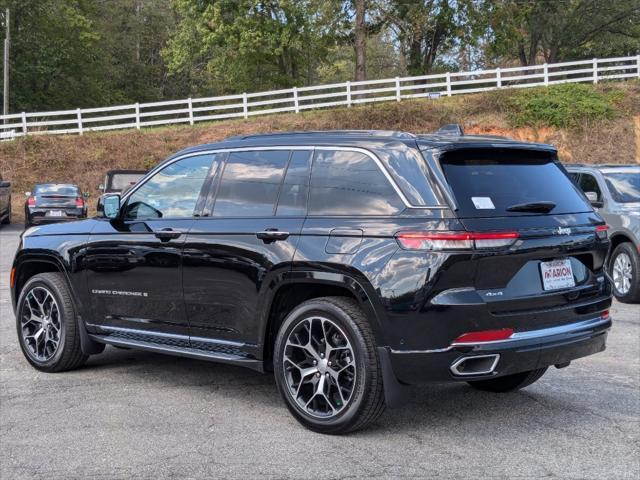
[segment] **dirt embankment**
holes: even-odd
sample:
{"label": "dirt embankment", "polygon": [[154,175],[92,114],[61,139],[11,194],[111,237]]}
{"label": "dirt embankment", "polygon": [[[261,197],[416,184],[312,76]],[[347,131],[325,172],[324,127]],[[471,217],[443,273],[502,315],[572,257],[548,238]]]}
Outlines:
{"label": "dirt embankment", "polygon": [[420,100],[309,112],[301,114],[282,114],[190,126],[89,134],[82,136],[41,136],[0,143],[0,170],[5,178],[13,182],[13,222],[22,221],[25,192],[38,182],[70,182],[78,184],[91,195],[92,208],[99,193],[97,188],[107,170],[119,168],[149,168],[176,151],[191,145],[217,141],[228,136],[262,132],[292,130],[357,129],[402,130],[417,133],[432,132],[445,123],[461,123],[467,133],[504,135],[522,140],[556,144],[563,160],[569,162],[600,163],[640,163],[640,88],[624,88],[628,96],[620,113],[613,119],[571,130],[542,127],[511,128],[499,96],[502,92],[429,100]]}

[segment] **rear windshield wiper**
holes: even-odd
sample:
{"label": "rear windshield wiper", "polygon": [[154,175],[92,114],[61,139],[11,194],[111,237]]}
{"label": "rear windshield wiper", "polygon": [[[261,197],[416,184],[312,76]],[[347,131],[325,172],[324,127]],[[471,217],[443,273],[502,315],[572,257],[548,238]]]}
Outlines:
{"label": "rear windshield wiper", "polygon": [[538,201],[534,202],[530,202],[518,204],[513,205],[506,208],[506,211],[515,212],[537,212],[548,213],[556,207],[556,203],[549,201]]}

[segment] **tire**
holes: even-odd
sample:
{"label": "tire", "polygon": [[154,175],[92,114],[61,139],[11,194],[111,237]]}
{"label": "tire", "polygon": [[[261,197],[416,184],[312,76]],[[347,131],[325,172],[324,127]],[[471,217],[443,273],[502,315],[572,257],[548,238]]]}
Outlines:
{"label": "tire", "polygon": [[2,219],[2,222],[0,222],[4,225],[10,224],[11,220],[12,210],[11,211],[11,206],[9,203],[9,206],[6,217]]}
{"label": "tire", "polygon": [[[274,374],[279,391],[288,409],[299,422],[312,431],[328,434],[341,434],[361,429],[377,419],[385,409],[381,367],[375,346],[374,337],[369,322],[356,302],[347,297],[323,297],[303,302],[287,316],[279,330],[274,347]],[[308,341],[309,331],[313,332],[313,338],[322,337],[333,349],[319,348],[312,353],[305,348],[291,343],[310,345]],[[302,369],[308,367],[317,371],[302,377]],[[304,365],[300,368],[293,366],[292,359]],[[323,349],[329,353],[324,357]],[[322,394],[317,393],[322,387]]]}
{"label": "tire", "polygon": [[471,387],[479,390],[498,393],[512,392],[526,387],[532,384],[542,377],[547,370],[547,366],[543,368],[529,371],[486,380],[471,381],[467,382]]}
{"label": "tire", "polygon": [[[88,357],[82,353],[78,328],[77,318],[71,296],[70,290],[62,273],[48,273],[37,274],[29,280],[21,290],[16,309],[16,325],[20,346],[27,361],[36,369],[46,372],[59,372],[74,369],[83,365]],[[35,317],[45,318],[44,321],[29,320]],[[57,343],[54,349],[56,337]]]}
{"label": "tire", "polygon": [[[617,300],[624,303],[640,303],[640,255],[638,251],[631,242],[625,242],[618,245],[611,256],[609,263],[609,274],[613,281],[613,293]],[[630,279],[623,280],[620,275],[631,275]],[[628,290],[624,291],[619,290],[620,286],[623,289],[627,286],[628,281]]]}

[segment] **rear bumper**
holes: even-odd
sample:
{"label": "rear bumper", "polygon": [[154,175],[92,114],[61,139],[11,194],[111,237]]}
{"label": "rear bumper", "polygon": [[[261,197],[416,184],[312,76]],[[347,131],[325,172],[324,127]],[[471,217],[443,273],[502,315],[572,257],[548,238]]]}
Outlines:
{"label": "rear bumper", "polygon": [[[506,340],[473,344],[453,344],[446,348],[435,350],[395,350],[386,348],[389,365],[396,379],[405,384],[416,384],[428,382],[457,381],[492,378],[559,364],[563,364],[604,350],[607,334],[612,325],[611,318],[598,318],[592,319],[550,328],[518,333]],[[490,358],[496,362],[485,374],[462,374],[456,367],[463,359],[474,357]]]}
{"label": "rear bumper", "polygon": [[68,221],[73,221],[81,219],[86,218],[86,212],[80,209],[76,209],[68,210],[62,209],[65,213],[65,215],[60,217],[52,216],[45,216],[48,209],[40,211],[34,211],[29,213],[28,218],[29,222],[34,225],[37,225],[49,223],[56,223]]}

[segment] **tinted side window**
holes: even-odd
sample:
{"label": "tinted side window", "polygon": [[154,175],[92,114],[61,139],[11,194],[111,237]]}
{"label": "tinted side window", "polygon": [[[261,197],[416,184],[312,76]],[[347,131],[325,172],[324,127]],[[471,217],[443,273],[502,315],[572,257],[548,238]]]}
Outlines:
{"label": "tinted side window", "polygon": [[195,207],[204,183],[216,155],[211,154],[186,158],[178,161],[167,166],[155,174],[131,195],[127,202],[125,216],[129,219],[174,218],[183,218],[193,216]]}
{"label": "tinted side window", "polygon": [[289,158],[290,151],[258,151],[236,152],[230,153],[223,172],[213,210],[213,216],[270,216],[274,214],[274,210],[285,169]]}
{"label": "tinted side window", "polygon": [[276,214],[280,216],[289,215],[305,215],[307,206],[309,174],[312,155],[312,151],[293,151],[291,155],[290,160],[282,187],[280,192]]}
{"label": "tinted side window", "polygon": [[602,200],[601,191],[596,179],[593,175],[587,173],[583,173],[580,178],[579,187],[585,192],[593,192],[597,193],[598,200]]}
{"label": "tinted side window", "polygon": [[401,200],[387,179],[373,159],[363,153],[347,151],[329,151],[317,150],[313,163],[311,183],[309,214],[314,215],[391,215],[401,211],[405,208]]}

